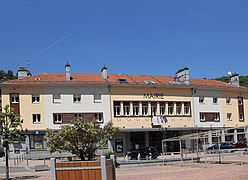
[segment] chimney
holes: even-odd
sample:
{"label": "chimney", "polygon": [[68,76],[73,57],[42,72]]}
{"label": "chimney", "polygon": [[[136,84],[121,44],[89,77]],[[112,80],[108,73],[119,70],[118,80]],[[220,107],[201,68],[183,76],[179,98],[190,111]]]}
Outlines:
{"label": "chimney", "polygon": [[107,70],[107,66],[106,68],[105,64],[101,70],[101,74],[104,79],[107,79],[108,77]]}
{"label": "chimney", "polygon": [[28,77],[29,73],[29,71],[25,68],[27,67],[19,67],[19,70],[17,72],[18,76],[18,80],[19,79],[23,78]]}
{"label": "chimney", "polygon": [[183,83],[189,85],[189,68],[185,67],[186,68],[181,69],[176,72],[176,76],[175,77],[176,81],[182,82]]}
{"label": "chimney", "polygon": [[230,76],[230,84],[234,85],[238,87],[240,86],[239,81],[239,74],[234,73],[234,74]]}
{"label": "chimney", "polygon": [[66,74],[66,81],[70,81],[71,78],[70,73],[70,64],[67,62],[66,66],[65,64]]}

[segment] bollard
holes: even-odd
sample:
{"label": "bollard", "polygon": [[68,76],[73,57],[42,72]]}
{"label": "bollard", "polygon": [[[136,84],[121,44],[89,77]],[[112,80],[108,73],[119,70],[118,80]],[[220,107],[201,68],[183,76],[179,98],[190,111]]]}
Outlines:
{"label": "bollard", "polygon": [[129,158],[128,159],[128,155],[125,156],[125,161],[128,162]]}
{"label": "bollard", "polygon": [[29,162],[27,157],[27,166],[29,166]]}
{"label": "bollard", "polygon": [[140,161],[140,153],[138,153],[137,160]]}
{"label": "bollard", "polygon": [[16,167],[16,160],[14,156],[14,164]]}

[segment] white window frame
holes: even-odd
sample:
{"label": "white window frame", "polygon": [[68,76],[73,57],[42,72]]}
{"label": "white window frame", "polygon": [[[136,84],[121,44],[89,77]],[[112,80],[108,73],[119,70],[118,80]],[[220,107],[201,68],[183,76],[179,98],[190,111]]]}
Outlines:
{"label": "white window frame", "polygon": [[164,102],[160,102],[160,115],[164,115],[165,113],[165,103]]}
{"label": "white window frame", "polygon": [[239,120],[242,121],[244,120],[244,114],[243,113],[239,113]]}
{"label": "white window frame", "polygon": [[[60,113],[54,113],[53,116],[53,120],[54,124],[61,124],[62,122],[62,114]],[[55,120],[55,118],[56,118],[56,119]]]}
{"label": "white window frame", "polygon": [[32,103],[35,104],[39,104],[40,102],[40,95],[39,95],[35,94],[37,95],[32,95]]}
{"label": "white window frame", "polygon": [[204,113],[200,113],[200,121],[202,122],[206,121],[206,114]]}
{"label": "white window frame", "polygon": [[19,103],[20,99],[19,98],[19,94],[13,94],[9,95],[11,96],[11,103],[15,104]]}
{"label": "white window frame", "polygon": [[53,103],[61,103],[61,94],[53,94]]}
{"label": "white window frame", "polygon": [[[121,111],[120,106],[120,102],[114,102],[114,106],[114,110],[115,116],[120,116]],[[118,103],[118,105],[115,104],[116,103]]]}
{"label": "white window frame", "polygon": [[33,124],[40,124],[41,122],[41,115],[39,114],[32,114]]}
{"label": "white window frame", "polygon": [[242,97],[238,97],[238,105],[243,105],[243,98]]}
{"label": "white window frame", "polygon": [[156,102],[152,102],[151,105],[151,114],[152,116],[156,116],[157,114],[157,106]]}
{"label": "white window frame", "polygon": [[200,104],[204,104],[204,100],[205,100],[204,96],[200,96],[199,98],[199,102]]}
{"label": "white window frame", "polygon": [[218,97],[213,97],[213,104],[218,104]]}
{"label": "white window frame", "polygon": [[147,102],[143,102],[142,105],[142,115],[144,116],[148,116],[148,103]]}
{"label": "white window frame", "polygon": [[101,94],[94,94],[94,103],[101,103],[102,102],[102,98]]}
{"label": "white window frame", "polygon": [[82,102],[82,98],[81,95],[75,95],[74,93],[73,98],[73,102],[76,103],[81,103]]}
{"label": "white window frame", "polygon": [[182,108],[182,104],[180,102],[176,102],[176,115],[181,115]]}
{"label": "white window frame", "polygon": [[189,115],[190,113],[190,103],[188,102],[184,102],[184,115]]}
{"label": "white window frame", "polygon": [[229,97],[226,98],[226,103],[227,105],[231,105],[231,98]]}
{"label": "white window frame", "polygon": [[214,121],[220,121],[220,113],[214,113]]}
{"label": "white window frame", "polygon": [[133,115],[135,116],[139,116],[139,103],[137,102],[133,102]]}
{"label": "white window frame", "polygon": [[130,116],[130,102],[123,102],[123,110],[124,116]]}
{"label": "white window frame", "polygon": [[[168,115],[173,115],[174,109],[174,104],[171,102],[169,102],[168,105]],[[170,107],[170,105],[171,105],[171,106]]]}
{"label": "white window frame", "polygon": [[95,116],[96,121],[99,123],[103,123],[104,121],[103,113],[96,113]]}

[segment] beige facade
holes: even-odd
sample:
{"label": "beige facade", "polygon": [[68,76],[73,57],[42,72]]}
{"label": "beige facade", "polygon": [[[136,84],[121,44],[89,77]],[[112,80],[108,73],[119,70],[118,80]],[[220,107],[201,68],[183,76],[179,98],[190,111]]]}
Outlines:
{"label": "beige facade", "polygon": [[[166,123],[162,122],[160,127],[167,128],[175,128],[190,127],[194,127],[194,123],[192,115],[192,100],[191,89],[181,88],[150,87],[144,87],[140,86],[132,87],[124,86],[126,87],[114,87],[114,86],[110,88],[112,116],[112,121],[115,126],[122,128],[153,128],[151,123],[153,122],[152,118],[153,116],[151,112],[152,110],[152,104],[156,109],[156,116],[159,118],[160,115],[165,115],[167,119]],[[115,112],[115,102],[120,102],[120,114],[116,115]],[[147,115],[142,114],[142,103],[147,103]],[[125,114],[125,103],[128,103],[130,112],[127,114]],[[173,107],[173,113],[169,115],[168,108],[170,103]],[[138,113],[134,114],[134,102],[138,107]],[[188,103],[189,107],[187,114],[184,111],[185,107],[185,103]],[[161,103],[164,107],[164,112],[161,112]],[[178,107],[180,112],[177,112],[177,104],[182,106]]]}
{"label": "beige facade", "polygon": [[[18,86],[18,88],[13,86],[14,87],[10,86],[6,87],[2,87],[2,107],[3,107],[8,104],[8,105],[12,103],[10,102],[11,98],[10,95],[13,94],[18,94],[19,96],[19,102],[16,104],[19,104],[19,108],[21,117],[24,120],[22,125],[23,129],[32,130],[46,130],[45,125],[44,115],[44,111],[45,107],[44,106],[43,91],[43,87],[23,86]],[[33,122],[33,114],[39,114],[40,116],[40,122]],[[34,96],[38,96],[39,98],[39,102],[32,102],[32,97]]]}
{"label": "beige facade", "polygon": [[[247,120],[248,122],[248,94],[247,92],[231,91],[222,91],[223,111],[222,109],[223,115],[223,121],[224,127],[241,127],[246,126],[248,125]],[[238,97],[242,97],[243,98],[244,118],[243,120],[240,120],[239,111],[239,106]]]}

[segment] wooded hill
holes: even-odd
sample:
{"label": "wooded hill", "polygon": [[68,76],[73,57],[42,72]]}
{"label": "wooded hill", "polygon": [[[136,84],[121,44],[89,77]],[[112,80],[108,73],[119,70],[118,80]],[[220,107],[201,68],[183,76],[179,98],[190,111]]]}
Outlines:
{"label": "wooded hill", "polygon": [[[240,86],[248,87],[248,76],[239,76],[240,84]],[[223,81],[223,82],[227,82],[228,83],[230,78],[228,76],[224,76],[222,77],[214,79],[216,80]]]}

